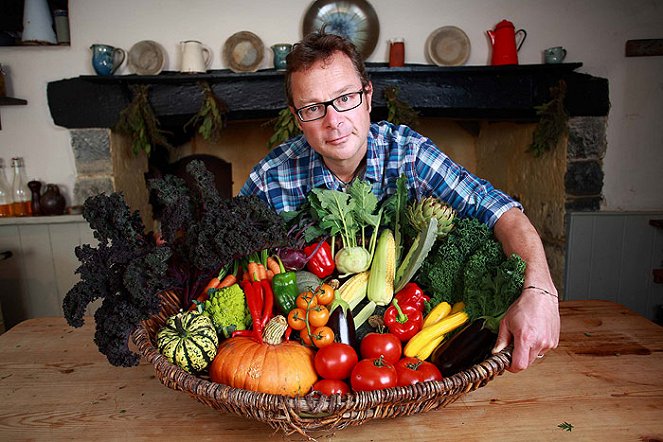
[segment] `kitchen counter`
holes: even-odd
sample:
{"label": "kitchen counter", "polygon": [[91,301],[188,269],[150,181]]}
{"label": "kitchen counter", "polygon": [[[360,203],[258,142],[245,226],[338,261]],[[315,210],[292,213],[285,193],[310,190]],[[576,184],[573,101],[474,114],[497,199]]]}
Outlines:
{"label": "kitchen counter", "polygon": [[[372,421],[329,434],[312,434],[320,440],[400,441],[404,439],[425,441],[442,440],[663,440],[663,328],[618,304],[606,301],[568,301],[561,303],[562,329],[560,345],[527,370],[518,374],[506,373],[444,408],[414,416]],[[0,432],[3,440],[104,440],[108,439],[211,440],[234,440],[251,441],[301,439],[298,435],[284,436],[261,423],[215,411],[182,393],[168,389],[155,379],[152,366],[145,363],[133,368],[111,367],[93,343],[94,325],[90,317],[82,329],[69,328],[62,318],[39,318],[24,321],[0,337]],[[559,427],[566,422],[569,431]]]}

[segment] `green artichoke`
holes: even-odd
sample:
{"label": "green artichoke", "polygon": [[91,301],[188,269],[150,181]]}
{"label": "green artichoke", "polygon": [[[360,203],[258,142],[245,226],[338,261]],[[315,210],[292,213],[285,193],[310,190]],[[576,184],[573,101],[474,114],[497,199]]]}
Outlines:
{"label": "green artichoke", "polygon": [[433,196],[423,198],[419,201],[413,203],[408,207],[407,214],[408,219],[412,227],[418,232],[424,230],[428,225],[431,218],[435,217],[438,221],[437,238],[441,238],[447,235],[453,227],[453,220],[455,216],[455,211],[450,207]]}

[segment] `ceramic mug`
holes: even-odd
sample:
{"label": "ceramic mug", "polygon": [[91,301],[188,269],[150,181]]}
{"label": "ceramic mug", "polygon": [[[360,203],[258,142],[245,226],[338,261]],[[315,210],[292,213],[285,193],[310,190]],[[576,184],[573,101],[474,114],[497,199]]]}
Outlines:
{"label": "ceramic mug", "polygon": [[562,63],[566,56],[567,52],[563,47],[559,46],[549,48],[544,51],[544,57],[545,63],[549,64]]}
{"label": "ceramic mug", "polygon": [[120,67],[126,58],[126,54],[124,50],[120,48],[116,48],[112,46],[103,44],[93,44],[90,48],[92,51],[92,64],[96,73],[101,76],[110,76]]}
{"label": "ceramic mug", "polygon": [[286,69],[287,65],[286,58],[292,49],[292,45],[287,43],[283,43],[279,44],[275,44],[271,46],[273,52],[274,58],[274,66],[276,70],[282,70]]}

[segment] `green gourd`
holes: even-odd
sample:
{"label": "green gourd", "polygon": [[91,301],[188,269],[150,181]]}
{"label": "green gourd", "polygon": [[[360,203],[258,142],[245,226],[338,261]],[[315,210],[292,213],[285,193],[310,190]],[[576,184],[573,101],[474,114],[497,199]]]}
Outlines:
{"label": "green gourd", "polygon": [[216,355],[218,344],[218,337],[212,321],[209,317],[195,312],[181,312],[168,318],[164,327],[157,334],[157,348],[170,362],[191,373],[199,372],[207,368]]}

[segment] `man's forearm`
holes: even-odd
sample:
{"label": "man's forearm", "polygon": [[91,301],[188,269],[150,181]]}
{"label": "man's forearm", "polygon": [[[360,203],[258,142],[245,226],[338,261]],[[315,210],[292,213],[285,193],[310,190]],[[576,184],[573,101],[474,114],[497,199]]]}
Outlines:
{"label": "man's forearm", "polygon": [[502,245],[504,252],[508,255],[515,253],[522,257],[527,264],[525,279],[525,286],[535,286],[557,295],[550,273],[543,246],[539,234],[525,215],[516,207],[503,214],[494,226],[495,236]]}

